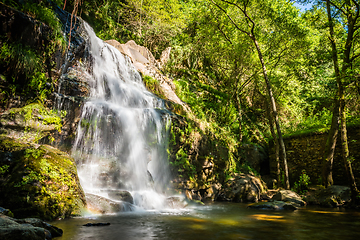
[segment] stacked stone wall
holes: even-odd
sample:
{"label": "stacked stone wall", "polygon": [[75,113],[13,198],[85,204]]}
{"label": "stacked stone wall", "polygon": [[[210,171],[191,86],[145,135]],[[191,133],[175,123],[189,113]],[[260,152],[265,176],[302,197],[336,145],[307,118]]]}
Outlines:
{"label": "stacked stone wall", "polygon": [[[310,177],[311,184],[320,184],[321,182],[322,160],[327,136],[327,132],[323,134],[310,134],[293,137],[285,138],[284,141],[286,148],[290,180],[292,185],[299,180],[299,177],[304,170]],[[353,171],[358,184],[360,184],[360,126],[348,128],[348,141]],[[341,153],[340,136],[339,137],[336,146],[334,158],[333,173],[334,184],[341,185],[347,185],[347,177],[344,168],[344,164]],[[275,152],[273,144],[270,144],[270,169],[272,177],[276,178],[276,171]]]}

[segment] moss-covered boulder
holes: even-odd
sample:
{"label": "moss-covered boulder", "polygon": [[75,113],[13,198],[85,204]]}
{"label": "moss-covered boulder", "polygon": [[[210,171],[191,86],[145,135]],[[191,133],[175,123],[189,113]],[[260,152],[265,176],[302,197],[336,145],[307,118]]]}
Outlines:
{"label": "moss-covered boulder", "polygon": [[216,200],[221,201],[245,202],[257,202],[261,199],[261,195],[267,190],[266,184],[261,180],[261,178],[251,174],[235,173],[234,172],[233,176],[226,181],[217,195]]}
{"label": "moss-covered boulder", "polygon": [[79,215],[85,205],[85,196],[78,180],[76,165],[73,159],[67,154],[47,145],[42,145],[26,143],[7,137],[0,137],[0,205],[6,208],[10,208],[16,217],[36,217],[44,219],[50,219],[68,217],[74,215]]}

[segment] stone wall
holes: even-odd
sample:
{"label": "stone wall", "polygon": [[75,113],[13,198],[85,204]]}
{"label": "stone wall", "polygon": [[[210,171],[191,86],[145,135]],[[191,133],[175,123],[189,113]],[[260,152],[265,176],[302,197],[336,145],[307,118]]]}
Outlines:
{"label": "stone wall", "polygon": [[[322,161],[327,135],[327,133],[323,134],[309,134],[300,136],[285,138],[284,141],[286,147],[290,180],[291,185],[298,179],[304,169],[310,177],[311,184],[320,184],[321,182]],[[358,184],[360,183],[360,126],[348,128],[348,141],[350,154],[353,159],[352,168]],[[334,184],[341,185],[347,185],[347,177],[345,173],[343,161],[341,155],[340,138],[339,136],[335,151],[333,170],[333,174]],[[276,168],[274,146],[270,143],[270,168],[271,174],[275,179]]]}

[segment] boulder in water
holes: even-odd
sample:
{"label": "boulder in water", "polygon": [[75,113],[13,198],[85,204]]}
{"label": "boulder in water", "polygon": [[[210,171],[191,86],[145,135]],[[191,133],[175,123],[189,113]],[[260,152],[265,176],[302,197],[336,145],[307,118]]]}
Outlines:
{"label": "boulder in water", "polygon": [[306,197],[306,200],[310,203],[308,204],[320,205],[326,207],[339,207],[345,205],[351,201],[351,195],[350,188],[346,186],[342,186],[334,185],[324,189],[318,190],[313,193],[309,193]]}
{"label": "boulder in water", "polygon": [[85,197],[78,179],[76,165],[74,161],[69,155],[54,148],[48,145],[42,145],[30,143],[24,143],[19,140],[6,137],[0,138],[0,166],[3,170],[0,174],[0,205],[7,208],[11,209],[15,217],[38,217],[44,219],[64,218],[74,215],[80,215],[85,205]]}
{"label": "boulder in water", "polygon": [[292,191],[288,190],[279,190],[272,198],[272,200],[279,201],[290,202],[299,207],[301,206],[305,206],[306,204],[306,202],[302,200],[302,198],[296,193]]}
{"label": "boulder in water", "polygon": [[185,198],[186,197],[180,196],[171,196],[173,197],[168,197],[166,200],[166,205],[170,208],[176,209],[185,208],[188,204],[188,203]]}
{"label": "boulder in water", "polygon": [[135,207],[131,203],[127,202],[119,201],[112,200],[98,195],[88,193],[86,194],[87,208],[91,211],[96,212],[104,214],[111,213],[123,212],[128,211],[133,211]]}
{"label": "boulder in water", "polygon": [[223,185],[222,190],[220,190],[215,200],[220,201],[248,202],[257,202],[260,198],[262,193],[265,192],[266,186],[261,180],[261,179],[253,175],[249,174],[235,174],[233,178],[230,179]]}
{"label": "boulder in water", "polygon": [[63,230],[57,227],[43,221],[37,218],[26,218],[24,219],[15,219],[15,223],[16,222],[20,224],[28,224],[34,227],[44,228],[45,229],[50,232],[52,237],[59,237],[63,235]]}
{"label": "boulder in water", "polygon": [[123,190],[108,190],[108,197],[113,200],[127,202],[133,204],[134,202],[132,195],[131,196],[130,192]]}
{"label": "boulder in water", "polygon": [[29,240],[49,240],[53,238],[53,237],[57,237],[62,236],[62,230],[58,228],[40,220],[35,218],[19,219],[12,218],[4,215],[0,213],[0,239],[13,240],[20,240],[24,239]]}

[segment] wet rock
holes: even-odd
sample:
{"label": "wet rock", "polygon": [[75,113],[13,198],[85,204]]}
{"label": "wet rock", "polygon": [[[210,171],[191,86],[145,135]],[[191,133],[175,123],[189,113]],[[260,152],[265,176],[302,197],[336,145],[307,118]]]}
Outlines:
{"label": "wet rock", "polygon": [[5,215],[11,217],[13,217],[13,213],[8,209],[6,209],[2,207],[0,207],[0,214]]}
{"label": "wet rock", "polygon": [[185,198],[186,197],[180,196],[171,196],[173,197],[169,197],[166,199],[166,203],[167,207],[175,209],[185,208],[188,204],[188,203]]}
{"label": "wet rock", "polygon": [[49,231],[50,232],[52,237],[59,237],[63,235],[63,230],[57,227],[43,221],[37,218],[27,218],[23,219],[15,219],[16,222],[20,224],[26,224],[30,225],[34,227],[38,227],[43,228]]}
{"label": "wet rock", "polygon": [[108,197],[111,199],[118,201],[122,201],[127,202],[133,204],[134,202],[132,195],[131,196],[130,192],[122,190],[108,190]]}
{"label": "wet rock", "polygon": [[131,203],[119,201],[112,200],[98,195],[87,193],[86,195],[87,207],[89,210],[95,212],[104,214],[109,213],[113,213],[129,211],[132,211],[136,208]]}
{"label": "wet rock", "polygon": [[108,226],[111,224],[109,223],[89,223],[82,225],[88,227],[95,226]]}
{"label": "wet rock", "polygon": [[345,186],[342,186],[334,185],[325,189],[321,189],[307,195],[306,197],[306,201],[310,204],[316,205],[320,205],[326,207],[338,207],[343,206],[347,204],[351,201],[351,192],[349,187]]}
{"label": "wet rock", "polygon": [[196,200],[201,201],[202,198],[199,191],[192,189],[186,189],[185,191],[185,195],[187,199],[192,200]]}
{"label": "wet rock", "polygon": [[33,219],[35,218],[27,219],[17,219],[13,218],[0,214],[0,240],[24,240],[22,239],[30,240],[50,240],[54,237],[58,237],[62,235],[62,230],[56,227],[44,222],[39,219]]}
{"label": "wet rock", "polygon": [[168,101],[165,105],[170,111],[177,113],[184,113],[190,111],[189,107],[176,95],[175,91],[176,87],[172,80],[165,76],[160,70],[161,62],[166,63],[170,50],[169,48],[165,50],[161,61],[157,61],[149,50],[145,47],[138,45],[132,39],[125,44],[121,44],[115,40],[107,40],[105,42],[113,46],[123,54],[129,57],[136,69],[144,75],[150,76],[158,81],[160,85],[163,94]]}
{"label": "wet rock", "polygon": [[279,190],[272,198],[272,200],[277,201],[281,201],[290,202],[296,205],[297,206],[305,206],[306,204],[306,202],[302,200],[302,198],[296,193],[292,191],[288,190]]}
{"label": "wet rock", "polygon": [[272,201],[268,202],[262,202],[254,203],[248,206],[250,208],[261,209],[280,210],[295,210],[298,208],[293,204],[295,203],[280,201]]}
{"label": "wet rock", "polygon": [[230,179],[224,184],[222,189],[219,193],[216,199],[218,201],[223,201],[244,202],[257,202],[261,198],[261,194],[266,191],[266,185],[262,182],[260,178],[250,174],[235,174],[233,178]]}

